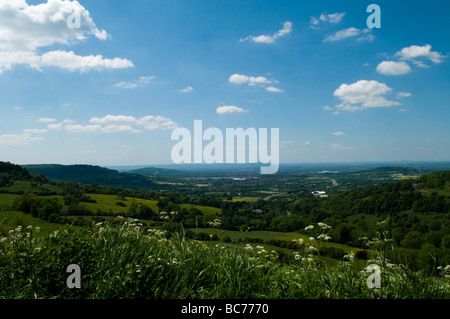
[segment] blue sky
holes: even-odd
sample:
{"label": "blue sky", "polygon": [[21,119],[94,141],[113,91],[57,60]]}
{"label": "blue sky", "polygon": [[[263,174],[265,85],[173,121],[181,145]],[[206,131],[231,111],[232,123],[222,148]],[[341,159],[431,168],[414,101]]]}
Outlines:
{"label": "blue sky", "polygon": [[[450,29],[447,22],[450,5],[448,1],[235,1],[201,0],[196,1],[116,0],[47,1],[2,0],[0,6],[0,160],[22,164],[43,163],[114,165],[171,164],[171,131],[177,127],[193,128],[194,120],[202,120],[204,128],[280,128],[280,163],[422,160],[439,161],[450,160],[450,66]],[[381,28],[368,29],[366,7],[375,2],[381,9]],[[80,14],[80,27],[68,28],[67,21],[76,12]]]}

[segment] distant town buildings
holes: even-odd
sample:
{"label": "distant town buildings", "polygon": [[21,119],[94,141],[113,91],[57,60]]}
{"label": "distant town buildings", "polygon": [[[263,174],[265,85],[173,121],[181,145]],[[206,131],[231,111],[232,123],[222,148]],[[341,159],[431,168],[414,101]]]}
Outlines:
{"label": "distant town buildings", "polygon": [[324,191],[313,191],[312,194],[316,197],[324,198],[328,197],[328,194]]}

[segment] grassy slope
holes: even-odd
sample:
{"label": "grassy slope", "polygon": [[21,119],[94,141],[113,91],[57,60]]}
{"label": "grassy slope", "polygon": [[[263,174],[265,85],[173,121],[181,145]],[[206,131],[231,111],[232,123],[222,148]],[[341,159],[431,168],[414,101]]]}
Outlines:
{"label": "grassy slope", "polygon": [[[149,207],[156,212],[160,211],[157,205],[158,201],[154,200],[150,200],[127,197],[125,201],[120,199],[118,196],[114,195],[88,194],[89,197],[97,201],[97,203],[79,203],[88,209],[94,212],[98,209],[107,212],[112,211],[113,213],[120,214],[126,212],[133,201],[134,201],[138,204],[140,203]],[[221,209],[217,208],[197,205],[185,204],[181,204],[180,207],[188,209],[191,208],[196,208],[202,211],[206,215],[215,216],[221,214]],[[122,203],[127,206],[124,207],[117,205],[117,201]]]}
{"label": "grassy slope", "polygon": [[[278,240],[289,241],[301,239],[306,243],[314,243],[310,241],[308,236],[304,235],[294,232],[284,232],[262,231],[254,231],[246,232],[215,229],[209,228],[200,228],[196,229],[190,229],[196,233],[201,232],[212,235],[220,235],[220,240],[227,236],[229,236],[233,242],[237,242],[240,238],[243,242],[247,238],[256,238],[264,240],[266,242],[270,240]],[[337,243],[327,242],[320,242],[320,245],[327,247],[331,247],[343,249],[344,251],[348,253],[352,251],[355,252],[362,249],[351,247],[347,245]],[[295,250],[280,248],[275,246],[264,244],[269,249],[281,250],[286,253],[291,253]]]}
{"label": "grassy slope", "polygon": [[12,229],[18,226],[26,227],[29,226],[38,227],[41,229],[40,234],[43,236],[47,236],[53,232],[61,228],[63,226],[58,224],[48,222],[41,219],[32,217],[31,215],[16,211],[0,211],[0,220],[7,229]]}
{"label": "grassy slope", "polygon": [[[25,233],[29,229],[16,230],[5,240],[0,241],[0,251],[6,252],[0,262],[0,298],[15,299],[19,298],[98,299],[152,299],[156,298],[171,299],[301,299],[334,298],[338,299],[359,298],[406,298],[410,299],[425,298],[449,298],[449,281],[444,279],[425,277],[419,272],[415,273],[403,268],[396,269],[382,268],[381,288],[375,291],[368,288],[366,281],[368,273],[355,270],[350,263],[342,262],[333,267],[306,262],[298,262],[287,265],[255,251],[249,253],[223,246],[213,247],[194,241],[181,240],[177,238],[166,239],[162,236],[148,232],[128,223],[126,227],[111,228],[107,225],[100,225],[94,229],[74,228],[60,231],[49,240],[35,240],[31,242]],[[67,274],[63,270],[75,262],[82,270],[82,289],[69,289],[66,285]]]}

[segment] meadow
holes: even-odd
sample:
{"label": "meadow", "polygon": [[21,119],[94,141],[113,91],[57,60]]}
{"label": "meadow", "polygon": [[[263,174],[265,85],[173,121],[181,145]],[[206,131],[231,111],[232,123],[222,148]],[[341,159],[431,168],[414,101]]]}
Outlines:
{"label": "meadow", "polygon": [[[352,257],[331,267],[312,257],[295,258],[290,264],[280,262],[276,253],[268,250],[263,245],[238,249],[219,244],[211,246],[199,241],[187,239],[178,234],[170,235],[163,230],[147,227],[136,220],[119,218],[107,223],[99,223],[83,228],[64,226],[44,236],[38,227],[29,225],[15,226],[4,222],[0,222],[0,298],[77,299],[141,299],[318,299],[425,298],[450,298],[450,280],[446,277],[427,277],[400,265],[389,265],[377,259],[370,262],[379,264],[381,271],[381,286],[377,290],[367,285],[370,273],[365,269],[355,269]],[[72,264],[80,265],[81,272],[81,289],[69,289],[66,284],[67,276],[66,267]]]}
{"label": "meadow", "polygon": [[[110,211],[114,214],[124,214],[130,207],[131,203],[142,204],[147,206],[157,213],[159,210],[158,205],[158,200],[151,200],[136,198],[126,197],[122,199],[116,195],[92,194],[85,194],[91,199],[95,200],[95,203],[82,203],[80,204],[93,212],[100,210],[104,212],[110,212]],[[205,216],[217,216],[222,211],[218,208],[198,205],[186,204],[180,204],[180,207],[188,209],[193,208],[199,209]]]}

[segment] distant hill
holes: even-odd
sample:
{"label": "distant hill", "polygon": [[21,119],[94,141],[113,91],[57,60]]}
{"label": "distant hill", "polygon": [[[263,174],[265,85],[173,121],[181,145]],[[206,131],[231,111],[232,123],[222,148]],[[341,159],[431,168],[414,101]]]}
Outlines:
{"label": "distant hill", "polygon": [[187,173],[181,171],[170,169],[165,168],[145,167],[147,168],[142,168],[129,171],[127,172],[131,174],[136,174],[148,176],[181,176],[186,174]]}
{"label": "distant hill", "polygon": [[60,181],[68,181],[83,184],[95,184],[125,188],[142,189],[159,189],[161,186],[154,183],[144,176],[143,175],[128,173],[120,173],[117,171],[98,166],[84,165],[70,165],[48,164],[41,165],[23,165],[22,167],[27,169],[31,173],[35,173],[43,175],[51,180]]}
{"label": "distant hill", "polygon": [[412,177],[416,177],[425,173],[425,171],[420,169],[408,167],[394,167],[388,166],[390,167],[380,167],[372,169],[359,171],[353,173],[353,175],[362,176],[369,178],[371,177],[375,177],[379,179],[382,178],[399,178],[411,176]]}
{"label": "distant hill", "polygon": [[29,172],[25,169],[18,165],[13,164],[9,162],[0,162],[0,188],[3,187],[8,187],[16,180],[29,180],[30,176]]}
{"label": "distant hill", "polygon": [[0,162],[0,177],[6,180],[6,179],[27,180],[30,178],[29,173],[27,170],[18,165],[8,162]]}

